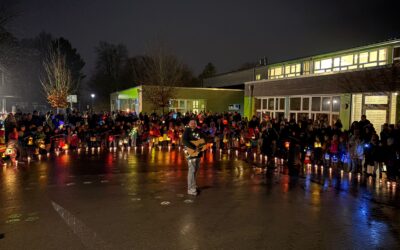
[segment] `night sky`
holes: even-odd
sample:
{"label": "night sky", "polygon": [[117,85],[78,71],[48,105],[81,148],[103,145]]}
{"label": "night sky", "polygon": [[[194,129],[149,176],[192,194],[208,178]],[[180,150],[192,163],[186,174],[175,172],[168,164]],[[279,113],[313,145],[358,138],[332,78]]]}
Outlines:
{"label": "night sky", "polygon": [[158,1],[108,0],[19,0],[20,16],[12,23],[11,30],[19,38],[36,36],[39,32],[44,31],[69,39],[83,57],[87,64],[84,72],[91,73],[95,59],[94,48],[100,40],[127,45],[131,56],[143,53],[146,47],[152,41],[159,40],[168,45],[174,53],[198,74],[207,62],[214,62],[219,73],[234,69],[246,62],[253,62],[264,56],[268,57],[269,62],[273,62],[358,46],[400,36],[400,22],[394,8],[395,0],[319,1],[315,0],[305,1],[276,0],[272,1],[203,1],[177,0],[173,1],[163,0]]}

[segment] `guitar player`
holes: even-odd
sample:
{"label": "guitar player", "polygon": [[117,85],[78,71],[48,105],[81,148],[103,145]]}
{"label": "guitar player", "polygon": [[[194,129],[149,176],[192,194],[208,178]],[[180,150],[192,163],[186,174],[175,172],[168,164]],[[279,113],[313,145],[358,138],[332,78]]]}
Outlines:
{"label": "guitar player", "polygon": [[201,147],[196,147],[198,146],[191,142],[206,138],[197,127],[197,123],[195,119],[191,119],[189,123],[189,127],[186,128],[183,134],[183,144],[188,151],[190,149],[195,150],[195,154],[186,154],[186,158],[188,162],[188,194],[191,195],[197,196],[198,192],[196,184],[196,178],[200,165],[200,159],[202,155]]}

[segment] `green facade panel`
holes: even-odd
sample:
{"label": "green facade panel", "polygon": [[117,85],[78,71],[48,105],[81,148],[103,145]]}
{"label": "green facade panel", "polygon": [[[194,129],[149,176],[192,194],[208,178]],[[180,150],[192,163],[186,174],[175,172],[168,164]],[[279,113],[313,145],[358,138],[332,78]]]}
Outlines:
{"label": "green facade panel", "polygon": [[343,126],[343,129],[347,130],[350,128],[351,116],[351,94],[341,94],[340,99],[341,104],[340,107],[340,111],[339,116]]}
{"label": "green facade panel", "polygon": [[249,119],[253,116],[255,112],[254,111],[254,101],[255,101],[254,97],[246,96],[244,98],[244,116],[248,118]]}
{"label": "green facade panel", "polygon": [[129,96],[130,98],[134,99],[138,98],[139,94],[139,87],[134,87],[136,88],[132,88],[117,92],[119,93],[117,94]]}
{"label": "green facade panel", "polygon": [[239,104],[240,108],[239,112],[243,115],[243,103],[244,91],[240,90],[217,89],[213,88],[176,88],[176,93],[174,99],[202,99],[206,100],[206,107],[207,111],[220,113],[222,112],[229,111],[229,105],[234,104]]}
{"label": "green facade panel", "polygon": [[[229,111],[229,105],[236,104],[240,106],[239,112],[243,115],[244,106],[243,99],[244,95],[244,91],[240,90],[219,89],[213,88],[184,88],[176,87],[172,99],[197,100],[205,100],[206,106],[206,111],[219,113]],[[141,107],[141,112],[145,113],[149,113],[156,112],[160,113],[163,111],[161,109],[154,109],[154,105],[150,102],[141,96],[140,92],[140,88],[146,89],[146,86],[142,86],[121,91],[111,94],[111,98],[137,99],[138,101],[142,100]],[[164,111],[168,113],[168,107]]]}

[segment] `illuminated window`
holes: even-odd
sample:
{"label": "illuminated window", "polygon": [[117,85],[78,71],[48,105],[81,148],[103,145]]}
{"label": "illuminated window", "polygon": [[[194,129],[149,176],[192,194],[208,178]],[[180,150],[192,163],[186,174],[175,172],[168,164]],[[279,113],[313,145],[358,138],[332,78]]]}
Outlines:
{"label": "illuminated window", "polygon": [[301,64],[299,63],[300,64],[296,64],[286,65],[285,68],[285,77],[290,77],[299,76],[301,73]]}
{"label": "illuminated window", "polygon": [[346,66],[353,65],[353,56],[352,54],[350,55],[342,56],[340,60],[340,65],[342,66]]}
{"label": "illuminated window", "polygon": [[314,68],[315,70],[319,70],[321,67],[321,61],[315,61],[314,64]]}
{"label": "illuminated window", "polygon": [[378,55],[377,51],[371,51],[369,57],[369,62],[373,62],[377,61],[377,53]]}
{"label": "illuminated window", "polygon": [[282,75],[282,67],[279,67],[275,69],[275,75],[278,76]]}
{"label": "illuminated window", "polygon": [[321,61],[321,69],[327,69],[332,68],[332,58],[328,58],[330,59],[325,59]]}
{"label": "illuminated window", "polygon": [[386,49],[380,49],[379,52],[379,61],[385,61],[387,60],[387,56]]}
{"label": "illuminated window", "polygon": [[341,71],[352,70],[360,68],[375,67],[379,65],[383,65],[387,64],[387,48],[377,49],[351,54],[343,55],[339,57],[331,58],[327,58],[320,60],[314,61],[314,73],[316,74],[330,72],[335,71],[333,72]]}
{"label": "illuminated window", "polygon": [[338,57],[334,59],[334,67],[336,67],[340,66],[340,58]]}
{"label": "illuminated window", "polygon": [[261,74],[257,74],[256,76],[256,80],[261,80]]}
{"label": "illuminated window", "polygon": [[360,53],[359,58],[359,62],[360,64],[367,63],[368,61],[368,52],[363,52],[365,53]]}
{"label": "illuminated window", "polygon": [[269,79],[272,79],[283,78],[283,67],[281,66],[277,66],[279,67],[274,67],[269,70]]}
{"label": "illuminated window", "polygon": [[310,72],[310,63],[309,61],[305,61],[304,63],[303,61],[303,74],[309,74]]}
{"label": "illuminated window", "polygon": [[290,67],[291,66],[286,66],[285,69],[285,74],[289,74],[291,72]]}

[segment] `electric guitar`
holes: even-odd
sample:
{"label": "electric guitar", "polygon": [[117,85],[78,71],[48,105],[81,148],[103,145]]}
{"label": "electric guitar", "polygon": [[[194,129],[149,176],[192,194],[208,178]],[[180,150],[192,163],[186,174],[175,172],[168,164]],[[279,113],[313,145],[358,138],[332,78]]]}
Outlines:
{"label": "electric guitar", "polygon": [[205,151],[207,148],[207,144],[204,139],[200,139],[191,141],[190,142],[196,146],[197,150],[192,149],[190,148],[186,148],[185,153],[187,157],[196,157],[198,156],[200,152]]}

